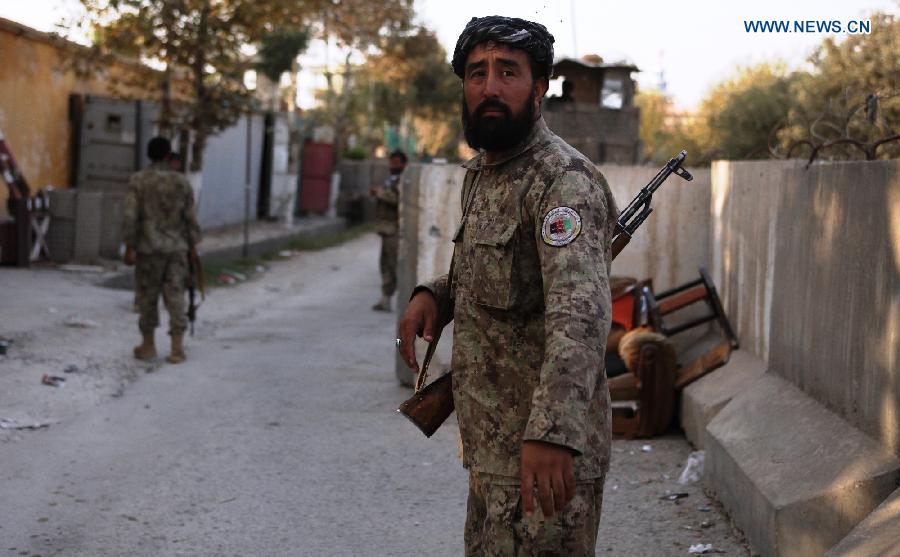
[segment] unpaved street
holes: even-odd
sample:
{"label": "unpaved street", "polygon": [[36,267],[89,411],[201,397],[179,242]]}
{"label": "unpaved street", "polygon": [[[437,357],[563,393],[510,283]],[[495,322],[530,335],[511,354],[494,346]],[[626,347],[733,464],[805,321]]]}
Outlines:
{"label": "unpaved street", "polygon": [[[54,419],[54,425],[37,431],[3,432],[0,453],[0,556],[178,556],[461,555],[467,477],[457,458],[457,430],[450,422],[430,441],[393,411],[410,392],[396,383],[393,371],[394,316],[369,310],[378,295],[377,237],[369,235],[334,249],[303,254],[272,264],[271,271],[246,283],[215,291],[203,307],[197,336],[187,344],[189,361],[179,366],[131,364],[128,352],[138,338],[129,292],[102,289],[68,278],[68,296],[33,304],[45,320],[72,312],[94,322],[87,328],[49,326],[31,316],[0,332],[18,334],[9,357],[0,361],[0,418]],[[690,449],[680,437],[615,443],[613,471],[607,481],[598,555],[650,556],[687,555],[690,544],[709,543],[726,555],[747,555],[727,523],[697,485],[681,486],[675,483]],[[40,385],[40,368],[63,366],[69,350],[80,368],[62,389]],[[27,271],[44,275],[45,288],[63,280],[56,271]],[[9,293],[21,277],[0,274]],[[676,502],[659,499],[669,491],[689,494]],[[168,347],[162,334],[156,335],[163,353]],[[26,327],[44,331],[40,335],[23,333]],[[58,310],[48,315],[48,303]]]}

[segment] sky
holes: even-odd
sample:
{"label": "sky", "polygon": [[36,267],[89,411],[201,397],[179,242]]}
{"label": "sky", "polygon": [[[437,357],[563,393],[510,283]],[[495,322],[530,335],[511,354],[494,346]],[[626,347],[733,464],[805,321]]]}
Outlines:
{"label": "sky", "polygon": [[[451,54],[458,35],[471,17],[497,14],[524,18],[544,23],[556,39],[556,57],[577,57],[597,53],[608,62],[627,60],[642,70],[635,77],[643,89],[659,86],[661,69],[667,92],[674,98],[676,105],[684,109],[694,109],[712,86],[734,75],[738,67],[765,62],[782,62],[792,69],[807,68],[806,58],[827,37],[845,39],[847,23],[852,20],[865,20],[871,12],[880,10],[900,15],[900,3],[896,0],[756,0],[752,3],[721,0],[637,0],[623,1],[593,0],[415,0],[416,19],[435,31],[446,50]],[[59,20],[77,12],[77,0],[0,0],[0,16],[46,31],[52,31]],[[844,32],[778,33],[747,33],[744,21],[801,21],[840,21]]]}

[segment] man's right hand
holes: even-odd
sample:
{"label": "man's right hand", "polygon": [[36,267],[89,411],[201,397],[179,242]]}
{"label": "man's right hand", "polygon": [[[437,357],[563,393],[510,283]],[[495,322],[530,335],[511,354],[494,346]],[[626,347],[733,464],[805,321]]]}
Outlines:
{"label": "man's right hand", "polygon": [[399,348],[401,356],[409,368],[418,374],[419,368],[415,353],[415,336],[423,337],[426,342],[432,342],[434,337],[434,330],[438,317],[438,307],[436,299],[430,291],[424,290],[416,294],[411,300],[400,322],[398,334],[401,342]]}

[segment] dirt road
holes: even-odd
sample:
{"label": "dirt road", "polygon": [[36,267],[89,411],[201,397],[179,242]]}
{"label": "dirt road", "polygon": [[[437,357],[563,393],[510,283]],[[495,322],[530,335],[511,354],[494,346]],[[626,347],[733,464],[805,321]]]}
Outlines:
{"label": "dirt road", "polygon": [[[130,293],[94,287],[90,277],[46,270],[0,271],[4,318],[0,335],[15,339],[8,356],[0,358],[0,418],[11,424],[50,424],[40,430],[0,429],[0,555],[80,556],[277,555],[461,555],[467,477],[457,458],[458,433],[451,423],[428,441],[393,410],[409,391],[397,385],[393,371],[394,316],[369,310],[378,295],[377,238],[370,235],[341,246],[273,263],[269,272],[238,286],[216,290],[203,306],[197,336],[187,344],[189,361],[179,366],[135,363],[129,349],[138,340]],[[690,449],[683,439],[676,437],[646,442],[615,442],[613,468],[607,483],[598,555],[648,556],[687,555],[691,544],[708,543],[726,555],[747,555],[727,523],[697,485],[684,487],[675,483]],[[63,389],[41,385],[40,376],[48,371],[67,378]],[[659,499],[673,491],[689,494],[675,501]]]}

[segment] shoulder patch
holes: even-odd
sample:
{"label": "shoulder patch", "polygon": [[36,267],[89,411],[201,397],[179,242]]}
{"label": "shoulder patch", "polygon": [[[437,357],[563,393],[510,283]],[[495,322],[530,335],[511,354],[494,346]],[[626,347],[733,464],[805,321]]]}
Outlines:
{"label": "shoulder patch", "polygon": [[578,212],[571,208],[567,207],[558,207],[549,211],[543,220],[542,229],[542,237],[544,242],[548,245],[556,247],[561,247],[569,244],[575,240],[581,232],[582,226],[582,220]]}

